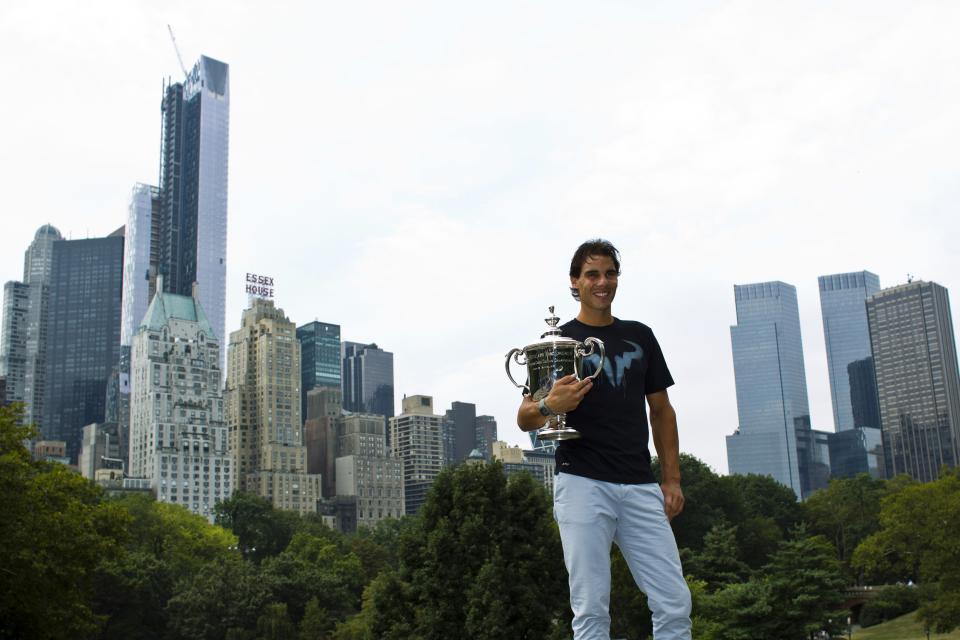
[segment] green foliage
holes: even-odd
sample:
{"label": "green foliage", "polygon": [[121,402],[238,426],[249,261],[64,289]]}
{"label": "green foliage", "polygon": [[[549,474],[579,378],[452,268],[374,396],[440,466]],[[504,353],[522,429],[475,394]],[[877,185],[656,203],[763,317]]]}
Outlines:
{"label": "green foliage", "polygon": [[806,640],[812,633],[830,627],[829,620],[841,620],[846,615],[836,609],[842,601],[845,582],[831,544],[819,536],[809,537],[802,528],[794,531],[791,539],[782,543],[769,562],[758,575],[746,582],[732,583],[711,595],[703,593],[699,597],[699,616],[711,623],[709,631],[715,637],[727,640]]}
{"label": "green foliage", "polygon": [[13,403],[5,406],[0,406],[0,456],[10,456],[17,460],[30,461],[30,454],[23,443],[33,438],[38,434],[35,425],[25,425],[21,424],[24,412],[24,403]]}
{"label": "green foliage", "polygon": [[544,489],[525,473],[505,480],[501,464],[478,466],[463,465],[443,471],[436,480],[421,513],[419,525],[405,532],[401,539],[398,571],[384,571],[370,586],[363,605],[372,636],[379,638],[541,638],[547,637],[568,602],[558,533],[552,519],[550,501]]}
{"label": "green foliage", "polygon": [[165,563],[174,576],[194,573],[205,564],[236,552],[238,541],[235,535],[219,526],[211,526],[205,518],[191,512],[185,506],[158,502],[151,496],[139,493],[117,498],[113,503],[124,509],[130,516],[128,531],[130,538],[128,547],[150,553]]}
{"label": "green foliage", "polygon": [[239,547],[244,556],[259,562],[265,558],[277,555],[286,548],[300,524],[300,519],[297,513],[272,508],[272,504],[264,498],[249,493],[237,492],[230,498],[215,505],[215,523],[231,531],[237,536]]}
{"label": "green foliage", "polygon": [[944,471],[937,481],[926,483],[899,483],[896,491],[883,497],[880,516],[880,530],[867,538],[854,552],[853,565],[863,570],[867,576],[884,576],[897,575],[901,579],[938,585],[935,598],[921,607],[919,615],[938,632],[947,632],[960,626],[960,550],[956,533],[960,528],[960,469]]}
{"label": "green foliage", "polygon": [[364,572],[359,559],[353,554],[342,550],[328,539],[316,537],[307,533],[297,533],[284,551],[275,557],[264,560],[261,565],[263,582],[269,590],[274,601],[286,603],[295,619],[300,619],[304,614],[308,601],[315,598],[321,608],[336,620],[342,620],[359,609],[361,596],[364,585]]}
{"label": "green foliage", "polygon": [[[706,535],[717,520],[739,521],[743,511],[743,505],[733,488],[704,463],[690,454],[681,454],[679,461],[685,504],[683,512],[671,521],[678,547],[700,551]],[[651,469],[659,479],[660,473],[659,459],[654,459]]]}
{"label": "green foliage", "polygon": [[885,481],[873,479],[865,473],[852,478],[831,480],[828,487],[816,492],[806,500],[803,506],[806,521],[813,533],[822,535],[832,542],[837,552],[837,556],[848,573],[862,584],[862,576],[855,576],[850,567],[850,560],[854,550],[860,542],[879,529],[880,501],[886,490]]}
{"label": "green foliage", "polygon": [[257,620],[257,640],[296,640],[296,628],[289,618],[287,611],[287,605],[283,603],[271,603],[266,606],[264,612]]}
{"label": "green foliage", "polygon": [[685,571],[703,581],[707,590],[713,592],[725,586],[745,580],[750,574],[750,567],[739,558],[739,551],[737,539],[737,527],[729,524],[724,521],[720,521],[712,527],[705,538],[702,552],[689,554],[684,564]]}
{"label": "green foliage", "polygon": [[321,606],[317,598],[313,597],[307,602],[304,614],[300,622],[299,629],[299,640],[318,640],[324,638],[334,627],[333,620]]}
{"label": "green foliage", "polygon": [[839,609],[843,601],[843,593],[846,582],[832,546],[823,536],[808,536],[802,526],[793,532],[793,539],[783,543],[762,572],[770,588],[771,603],[775,608],[778,620],[781,624],[781,636],[776,636],[784,639],[795,638],[801,640],[813,632],[826,628],[830,619],[839,620],[846,615]]}
{"label": "green foliage", "polygon": [[100,558],[115,553],[127,523],[124,511],[100,502],[101,493],[98,488],[60,464],[33,463],[21,441],[33,431],[21,426],[22,406],[12,405],[0,408],[0,512],[0,618],[0,638],[87,638],[95,634],[102,620],[89,606],[94,588],[91,569]]}
{"label": "green foliage", "polygon": [[881,589],[877,595],[863,606],[859,622],[862,627],[870,627],[895,618],[915,610],[920,606],[921,595],[917,586],[899,585],[891,585]]}
{"label": "green foliage", "polygon": [[193,575],[181,578],[167,605],[170,637],[176,639],[222,640],[228,630],[254,629],[265,605],[269,600],[269,592],[261,580],[257,567],[234,554],[211,562]]}
{"label": "green foliage", "polygon": [[95,570],[93,603],[94,611],[106,618],[100,636],[104,640],[122,640],[135,637],[147,640],[162,638],[167,625],[166,604],[173,594],[175,576],[167,562],[151,553],[138,550],[132,550],[102,559]]}
{"label": "green foliage", "polygon": [[713,623],[714,627],[711,631],[718,638],[725,640],[768,640],[778,637],[777,617],[769,584],[763,580],[751,580],[746,582],[731,584],[710,597],[703,597],[700,609],[702,617]]}
{"label": "green foliage", "polygon": [[720,480],[737,495],[743,510],[739,513],[728,513],[727,521],[738,525],[739,556],[753,569],[761,568],[777,549],[782,541],[802,519],[802,510],[793,491],[770,477],[750,474],[725,476]]}

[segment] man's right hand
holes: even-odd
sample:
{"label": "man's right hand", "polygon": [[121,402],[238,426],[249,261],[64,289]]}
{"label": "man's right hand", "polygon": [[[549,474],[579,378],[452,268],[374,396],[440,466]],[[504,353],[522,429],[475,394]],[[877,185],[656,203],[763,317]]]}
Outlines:
{"label": "man's right hand", "polygon": [[556,380],[545,400],[546,405],[555,413],[568,413],[576,409],[583,398],[592,387],[592,379],[577,380],[576,376],[572,374]]}

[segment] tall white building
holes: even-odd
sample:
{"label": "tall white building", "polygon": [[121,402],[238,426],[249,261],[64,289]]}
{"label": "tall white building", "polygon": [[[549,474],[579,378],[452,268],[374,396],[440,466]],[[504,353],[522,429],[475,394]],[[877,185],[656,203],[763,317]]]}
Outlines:
{"label": "tall white building", "polygon": [[129,462],[131,476],[148,479],[159,501],[180,504],[212,521],[216,502],[231,497],[235,475],[228,447],[228,432],[224,420],[219,343],[218,338],[197,297],[166,293],[159,287],[132,341]]}

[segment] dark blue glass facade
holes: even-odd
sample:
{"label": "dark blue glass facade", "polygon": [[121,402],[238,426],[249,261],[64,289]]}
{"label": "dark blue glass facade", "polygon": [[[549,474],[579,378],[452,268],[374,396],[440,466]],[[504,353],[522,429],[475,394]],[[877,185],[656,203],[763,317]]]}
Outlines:
{"label": "dark blue glass facade", "polygon": [[341,342],[339,325],[315,321],[297,328],[296,334],[301,346],[301,372],[302,416],[307,417],[307,392],[317,387],[329,387],[338,389],[342,388],[341,373]]}
{"label": "dark blue glass facade", "polygon": [[41,425],[41,436],[47,440],[60,440],[66,443],[67,456],[76,464],[82,437],[82,427],[88,424],[105,422],[108,381],[120,357],[120,324],[124,239],[121,233],[104,238],[54,242],[47,315],[45,409]]}

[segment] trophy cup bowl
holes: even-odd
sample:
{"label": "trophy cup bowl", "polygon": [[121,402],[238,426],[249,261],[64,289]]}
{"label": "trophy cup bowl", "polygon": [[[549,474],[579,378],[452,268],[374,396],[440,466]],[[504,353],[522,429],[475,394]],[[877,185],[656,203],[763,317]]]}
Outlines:
{"label": "trophy cup bowl", "polygon": [[[551,316],[544,321],[552,328],[541,335],[541,341],[526,346],[522,349],[514,348],[507,353],[505,365],[507,376],[516,387],[520,388],[536,402],[546,397],[558,379],[574,374],[578,380],[582,379],[582,359],[599,351],[601,363],[605,356],[604,344],[598,339],[590,337],[581,342],[561,335],[561,330],[557,328],[558,318],[554,315],[554,306],[549,309]],[[543,440],[564,440],[582,437],[580,432],[566,425],[566,414],[559,413],[553,418],[547,419],[545,426],[538,430],[537,437]],[[520,384],[513,378],[510,365],[511,360],[527,368],[527,384]],[[602,370],[602,366],[598,366],[595,372],[585,379],[594,380]]]}

